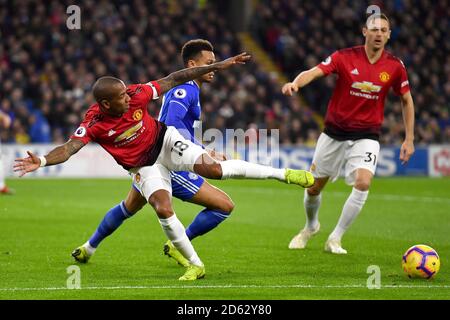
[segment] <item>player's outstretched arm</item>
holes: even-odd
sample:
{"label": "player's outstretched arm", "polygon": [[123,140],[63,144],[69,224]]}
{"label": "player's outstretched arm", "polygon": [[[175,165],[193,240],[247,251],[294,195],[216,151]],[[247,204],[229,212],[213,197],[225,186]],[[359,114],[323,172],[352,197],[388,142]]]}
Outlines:
{"label": "player's outstretched arm", "polygon": [[160,79],[156,81],[159,85],[161,89],[161,93],[163,93],[178,85],[197,78],[200,76],[208,73],[222,70],[227,69],[235,65],[245,64],[246,62],[250,60],[251,56],[245,52],[243,53],[219,62],[214,63],[210,65],[198,67],[187,68],[171,73],[167,77]]}
{"label": "player's outstretched arm", "polygon": [[413,99],[409,90],[408,92],[402,95],[401,98],[402,110],[404,122],[405,130],[405,139],[401,147],[400,154],[400,159],[403,164],[407,163],[413,154],[415,150],[414,145],[414,124],[415,120]]}
{"label": "player's outstretched arm", "polygon": [[298,92],[299,89],[307,85],[311,82],[319,78],[324,76],[324,72],[319,68],[318,67],[314,67],[306,71],[301,72],[294,80],[293,82],[289,82],[283,85],[282,90],[283,95],[292,96],[294,92]]}
{"label": "player's outstretched arm", "polygon": [[14,172],[19,172],[19,176],[21,177],[27,173],[32,172],[38,169],[39,167],[53,165],[65,162],[74,154],[78,152],[85,144],[78,140],[74,140],[70,139],[68,142],[55,148],[51,151],[45,156],[38,157],[38,156],[27,150],[28,157],[24,158],[17,158],[13,167]]}

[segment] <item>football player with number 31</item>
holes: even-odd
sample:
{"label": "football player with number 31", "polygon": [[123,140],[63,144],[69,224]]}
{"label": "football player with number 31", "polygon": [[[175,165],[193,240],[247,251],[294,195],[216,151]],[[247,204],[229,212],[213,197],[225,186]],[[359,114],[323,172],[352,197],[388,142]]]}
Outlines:
{"label": "football player with number 31", "polygon": [[378,142],[384,115],[384,105],[386,96],[390,88],[400,97],[405,129],[405,138],[400,151],[400,159],[404,165],[414,153],[414,106],[411,94],[406,70],[402,61],[383,49],[391,35],[389,19],[383,14],[378,13],[369,16],[362,31],[365,38],[365,45],[339,50],[334,53],[323,62],[309,70],[300,73],[293,82],[286,83],[282,88],[282,93],[289,96],[314,80],[334,73],[338,75],[336,86],[328,106],[325,122],[325,129],[318,139],[311,167],[315,182],[313,186],[305,190],[304,203],[306,214],[306,225],[292,240],[289,245],[289,249],[303,249],[311,237],[319,231],[318,211],[321,203],[321,192],[328,180],[335,181],[343,167],[346,182],[354,188],[345,203],[338,223],[326,241],[325,250],[335,254],[346,254],[347,252],[341,245],[341,238],[360,212],[367,198],[369,188],[376,168],[380,147]]}

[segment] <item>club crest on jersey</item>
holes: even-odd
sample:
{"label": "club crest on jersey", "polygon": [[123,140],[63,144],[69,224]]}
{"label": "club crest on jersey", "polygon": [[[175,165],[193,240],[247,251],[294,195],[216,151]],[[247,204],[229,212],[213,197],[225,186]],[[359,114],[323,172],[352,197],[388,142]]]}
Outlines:
{"label": "club crest on jersey", "polygon": [[187,94],[186,90],[184,89],[177,89],[174,94],[176,98],[181,99],[185,98]]}
{"label": "club crest on jersey", "polygon": [[143,114],[142,110],[139,109],[139,110],[134,111],[133,116],[132,116],[134,120],[138,121],[142,119]]}
{"label": "club crest on jersey", "polygon": [[77,137],[84,137],[86,134],[86,128],[82,127],[80,127],[75,131],[74,135]]}
{"label": "club crest on jersey", "polygon": [[379,76],[380,80],[385,83],[386,82],[388,82],[390,78],[390,77],[389,73],[385,72],[381,72]]}
{"label": "club crest on jersey", "polygon": [[381,92],[380,91],[382,87],[377,85],[375,85],[371,82],[365,81],[361,82],[355,82],[352,84],[352,88],[357,89],[358,89],[362,92],[367,93]]}

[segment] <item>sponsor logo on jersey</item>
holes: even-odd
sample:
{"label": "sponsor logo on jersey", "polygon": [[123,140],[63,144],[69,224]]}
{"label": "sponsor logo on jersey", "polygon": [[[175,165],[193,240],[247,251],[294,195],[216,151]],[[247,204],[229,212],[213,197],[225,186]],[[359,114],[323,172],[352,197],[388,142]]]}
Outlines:
{"label": "sponsor logo on jersey", "polygon": [[123,133],[117,137],[114,141],[115,143],[119,142],[123,140],[127,140],[131,138],[141,129],[143,125],[143,121],[140,121],[139,123],[132,127],[128,129]]}
{"label": "sponsor logo on jersey", "polygon": [[132,116],[134,120],[138,121],[142,119],[143,113],[144,112],[140,109],[135,111],[134,110],[133,116]]}
{"label": "sponsor logo on jersey", "polygon": [[388,82],[390,78],[390,74],[386,72],[381,72],[379,76],[380,80],[385,83],[386,82]]}
{"label": "sponsor logo on jersey", "polygon": [[371,82],[365,81],[361,82],[354,82],[351,87],[355,89],[359,89],[361,92],[365,93],[369,93],[380,92],[382,87],[377,85],[375,85]]}
{"label": "sponsor logo on jersey", "polygon": [[82,127],[81,127],[77,128],[77,129],[74,134],[77,137],[84,137],[86,134],[86,128]]}

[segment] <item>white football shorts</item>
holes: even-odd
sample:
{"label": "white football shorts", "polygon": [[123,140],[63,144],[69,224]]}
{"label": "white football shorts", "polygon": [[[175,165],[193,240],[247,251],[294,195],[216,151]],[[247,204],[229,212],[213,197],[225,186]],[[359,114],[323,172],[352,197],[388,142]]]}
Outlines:
{"label": "white football shorts", "polygon": [[133,184],[147,200],[155,192],[162,189],[172,193],[171,180],[170,171],[188,171],[193,172],[194,165],[198,158],[207,151],[200,146],[184,138],[175,127],[168,126],[165,134],[161,151],[154,165],[137,168],[132,168],[129,172],[133,180]]}
{"label": "white football shorts", "polygon": [[321,133],[316,146],[311,167],[311,172],[315,178],[329,177],[332,182],[336,181],[343,169],[345,180],[348,185],[354,185],[356,170],[361,168],[366,169],[375,174],[380,148],[379,142],[374,140],[368,139],[338,141],[330,137],[326,133]]}

